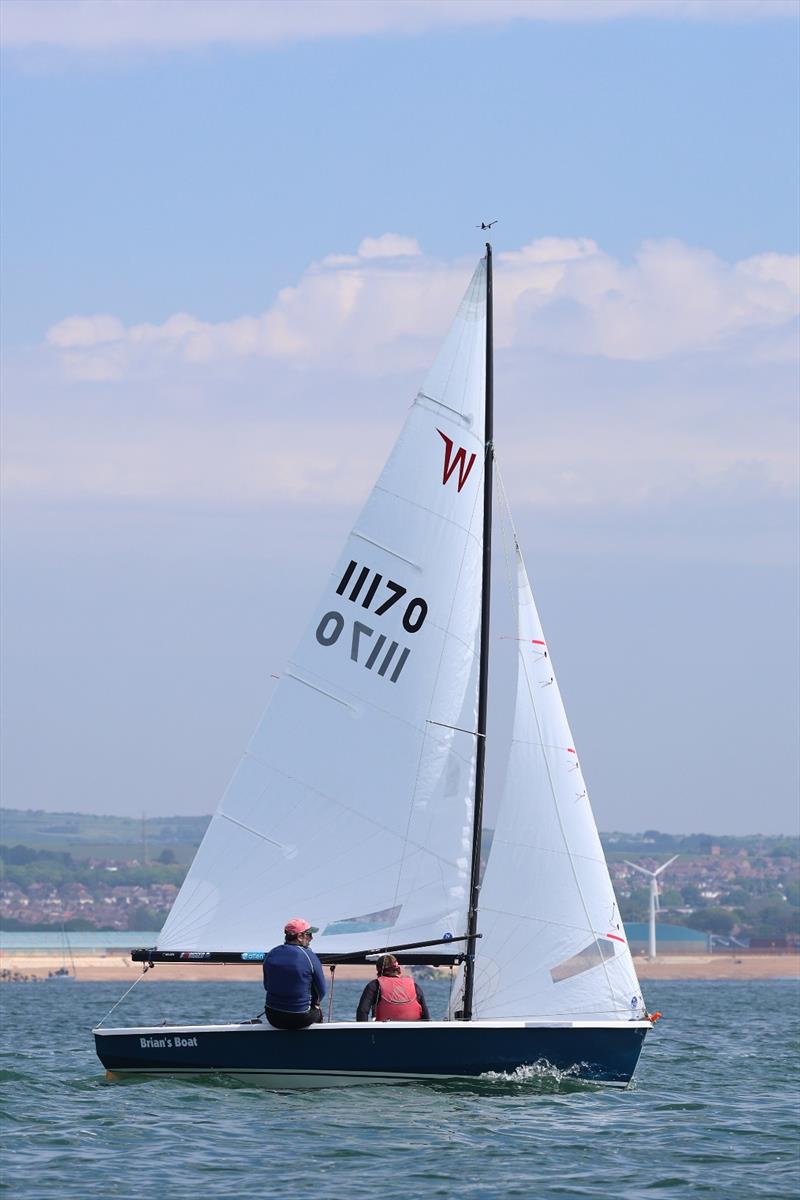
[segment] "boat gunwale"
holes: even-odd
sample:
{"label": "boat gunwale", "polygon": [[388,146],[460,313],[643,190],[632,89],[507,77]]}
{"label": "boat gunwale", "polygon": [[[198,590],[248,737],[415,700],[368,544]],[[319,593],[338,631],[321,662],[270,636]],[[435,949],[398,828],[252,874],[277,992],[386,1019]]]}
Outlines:
{"label": "boat gunwale", "polygon": [[654,1027],[651,1020],[583,1021],[508,1019],[510,1020],[434,1021],[400,1022],[396,1021],[338,1021],[312,1025],[302,1030],[280,1030],[264,1022],[183,1025],[163,1024],[155,1026],[97,1027],[92,1030],[94,1036],[149,1035],[164,1035],[168,1033],[227,1032],[322,1033],[337,1029],[360,1030],[373,1033],[388,1030],[454,1030],[519,1028],[524,1029],[640,1029],[649,1030]]}

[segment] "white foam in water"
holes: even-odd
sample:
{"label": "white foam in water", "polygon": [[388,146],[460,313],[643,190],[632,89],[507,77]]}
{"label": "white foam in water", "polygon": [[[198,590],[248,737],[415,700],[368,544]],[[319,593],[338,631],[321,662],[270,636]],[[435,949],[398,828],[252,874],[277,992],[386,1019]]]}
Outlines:
{"label": "white foam in water", "polygon": [[566,1069],[559,1069],[544,1058],[533,1064],[522,1065],[509,1072],[487,1072],[480,1075],[481,1081],[525,1084],[546,1082],[559,1084],[563,1082],[576,1080],[591,1087],[591,1081],[581,1079],[579,1074],[582,1064],[576,1064]]}

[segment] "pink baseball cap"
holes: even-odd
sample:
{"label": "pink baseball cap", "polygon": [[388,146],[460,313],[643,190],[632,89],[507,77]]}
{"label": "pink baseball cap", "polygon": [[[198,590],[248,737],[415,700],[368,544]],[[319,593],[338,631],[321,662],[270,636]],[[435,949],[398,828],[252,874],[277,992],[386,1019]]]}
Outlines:
{"label": "pink baseball cap", "polygon": [[293,918],[288,921],[284,927],[285,934],[298,935],[305,932],[317,932],[318,928],[310,925],[309,922],[301,918]]}

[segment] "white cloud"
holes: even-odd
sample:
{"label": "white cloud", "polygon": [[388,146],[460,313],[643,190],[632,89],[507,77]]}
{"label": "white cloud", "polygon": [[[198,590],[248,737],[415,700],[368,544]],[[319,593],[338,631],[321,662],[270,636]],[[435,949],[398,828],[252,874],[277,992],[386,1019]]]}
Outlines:
{"label": "white cloud", "polygon": [[800,313],[800,277],[797,257],[766,254],[730,265],[709,252],[671,240],[644,242],[632,264],[624,264],[599,250],[592,242],[568,243],[560,259],[550,244],[547,256],[521,253],[511,257],[514,344],[530,343],[552,351],[634,361],[657,360],[671,355],[715,349],[725,345],[736,350],[736,341],[784,326]]}
{"label": "white cloud", "polygon": [[[672,241],[645,242],[632,263],[624,263],[601,250],[593,240],[546,238],[496,256],[496,342],[499,350],[542,351],[569,356],[598,356],[612,360],[643,362],[723,348],[751,361],[783,357],[792,346],[791,323],[800,311],[799,259],[769,252],[730,265],[707,251]],[[413,238],[388,234],[363,240],[356,255],[331,255],[309,267],[295,285],[282,289],[270,310],[215,323],[178,313],[163,323],[125,327],[114,315],[70,316],[49,329],[47,339],[70,378],[106,380],[157,372],[169,359],[201,364],[252,357],[270,359],[303,367],[326,367],[373,377],[428,365],[435,340],[443,334],[472,269],[472,261],[440,262],[426,258]]]}
{"label": "white cloud", "polygon": [[331,253],[322,259],[320,267],[338,267],[356,264],[361,260],[368,259],[417,257],[422,253],[416,238],[391,233],[385,233],[377,237],[363,237],[356,254]]}
{"label": "white cloud", "polygon": [[[8,430],[4,476],[4,493],[18,501],[37,501],[68,497],[73,501],[141,501],[161,503],[180,498],[181,503],[258,504],[322,505],[357,503],[369,486],[368,475],[374,474],[386,449],[380,434],[346,418],[317,426],[266,417],[254,426],[229,420],[220,424],[188,420],[180,423],[167,411],[154,420],[109,430],[102,422],[95,425],[74,424],[74,411],[70,421],[56,416],[48,431],[36,416],[21,415]],[[351,448],[356,442],[360,448],[359,464],[354,471]]]}
{"label": "white cloud", "polygon": [[[364,240],[357,253],[333,255],[313,264],[262,313],[215,323],[181,312],[162,322],[126,326],[113,314],[68,317],[51,328],[44,346],[7,358],[4,383],[4,480],[7,499],[25,506],[66,502],[176,504],[260,504],[266,511],[358,505],[368,491],[460,300],[475,260],[442,262],[425,257],[413,239],[393,234]],[[596,517],[625,513],[646,528],[646,513],[713,511],[739,529],[742,511],[788,511],[797,489],[796,441],[798,260],[770,252],[733,263],[674,241],[646,242],[630,262],[621,262],[587,238],[547,238],[495,255],[496,374],[498,447],[510,494],[533,514],[583,513],[590,529]],[[757,558],[763,531],[756,521],[750,534],[724,541],[730,552]],[[792,554],[783,532],[768,552],[777,561]],[[717,525],[697,547],[714,553]]]}
{"label": "white cloud", "polygon": [[125,336],[125,330],[119,318],[108,315],[78,316],[65,319],[48,331],[47,340],[51,345],[61,348],[90,347],[121,341]]}
{"label": "white cloud", "polygon": [[291,0],[163,0],[3,0],[2,43],[11,47],[56,46],[71,50],[98,51],[124,47],[187,48],[215,44],[269,45],[302,40],[395,33],[411,35],[441,28],[527,21],[594,23],[630,18],[690,21],[730,21],[796,17],[795,0],[436,0]]}
{"label": "white cloud", "polygon": [[[369,490],[397,434],[418,380],[412,373],[381,384],[314,370],[301,373],[240,359],[231,370],[174,363],[147,382],[106,383],[101,379],[68,383],[7,374],[5,385],[4,485],[7,498],[22,502],[101,501],[208,503],[223,509],[233,504],[257,503],[280,513],[282,506],[357,506]],[[797,492],[796,402],[791,370],[772,364],[743,373],[721,364],[710,374],[667,363],[656,368],[597,360],[562,360],[554,368],[532,354],[497,355],[497,436],[501,467],[514,502],[540,512],[617,509],[643,515],[653,503],[662,508],[698,496],[729,501],[742,480],[757,479],[762,495],[784,500]]]}
{"label": "white cloud", "polygon": [[377,238],[365,237],[359,245],[358,256],[362,258],[376,258],[413,257],[421,254],[421,250],[415,238],[403,236],[391,233],[386,233]]}

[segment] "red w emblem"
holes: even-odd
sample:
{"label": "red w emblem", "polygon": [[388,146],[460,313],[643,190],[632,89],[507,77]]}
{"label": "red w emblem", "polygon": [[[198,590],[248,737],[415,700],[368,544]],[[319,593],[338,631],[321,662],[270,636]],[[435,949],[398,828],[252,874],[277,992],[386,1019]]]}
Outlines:
{"label": "red w emblem", "polygon": [[451,475],[457,470],[458,474],[457,490],[459,494],[467,480],[476,458],[476,453],[472,453],[467,461],[467,453],[464,447],[459,447],[454,454],[454,441],[440,430],[436,429],[445,442],[445,454],[442,484],[446,485]]}

